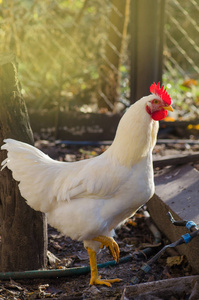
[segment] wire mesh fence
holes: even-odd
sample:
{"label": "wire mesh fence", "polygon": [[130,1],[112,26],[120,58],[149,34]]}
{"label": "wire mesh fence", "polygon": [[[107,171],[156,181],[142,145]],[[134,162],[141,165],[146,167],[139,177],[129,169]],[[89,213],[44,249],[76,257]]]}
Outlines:
{"label": "wire mesh fence", "polygon": [[167,1],[166,10],[165,38],[164,57],[165,57],[164,61],[165,69],[169,71],[171,75],[175,77],[177,71],[183,77],[197,78],[199,74],[199,24],[198,20],[199,8],[199,1],[197,0],[184,1],[174,0]]}
{"label": "wire mesh fence", "polygon": [[[57,0],[34,1],[26,0],[0,0],[0,52],[12,51],[16,53],[19,66],[19,74],[27,104],[30,108],[39,109],[47,109],[55,107],[68,110],[75,109],[90,112],[105,108],[114,111],[116,103],[119,99],[128,104],[129,94],[129,65],[130,57],[129,44],[130,36],[127,30],[128,21],[133,22],[130,18],[130,0],[119,1],[97,0]],[[197,78],[199,72],[199,25],[198,20],[199,0],[182,1],[176,0],[167,0],[166,7],[165,41],[164,50],[164,72],[168,72],[173,79],[177,76]]]}

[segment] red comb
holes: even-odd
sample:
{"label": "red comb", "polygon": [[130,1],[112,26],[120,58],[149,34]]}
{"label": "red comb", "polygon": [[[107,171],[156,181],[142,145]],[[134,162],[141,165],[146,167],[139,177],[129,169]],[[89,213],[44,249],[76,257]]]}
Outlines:
{"label": "red comb", "polygon": [[150,87],[150,92],[154,94],[159,96],[163,101],[169,105],[171,104],[171,98],[169,94],[167,93],[166,88],[165,89],[163,84],[161,88],[160,87],[160,82],[158,82],[156,86],[155,82],[153,82],[153,83]]}

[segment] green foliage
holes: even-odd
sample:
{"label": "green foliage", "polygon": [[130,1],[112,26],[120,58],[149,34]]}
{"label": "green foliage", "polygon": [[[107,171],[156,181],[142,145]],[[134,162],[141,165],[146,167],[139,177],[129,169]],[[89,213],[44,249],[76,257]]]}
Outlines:
{"label": "green foliage", "polygon": [[2,41],[0,45],[0,51],[12,51],[16,53],[19,64],[19,74],[23,89],[24,96],[26,97],[28,106],[39,109],[46,109],[60,105],[64,108],[89,103],[93,96],[93,91],[96,90],[96,86],[101,62],[100,52],[103,47],[106,38],[107,26],[105,19],[109,9],[109,3],[105,0],[105,4],[102,8],[100,0],[87,1],[89,0],[49,0],[41,1],[37,0],[33,1],[29,0],[2,0],[0,7],[0,40]]}
{"label": "green foliage", "polygon": [[184,119],[191,119],[198,118],[199,114],[199,86],[197,81],[193,79],[188,79],[184,78],[181,74],[176,71],[175,72],[175,77],[171,76],[170,72],[165,72],[163,75],[163,83],[167,89],[173,101],[173,105],[175,109],[176,112],[178,112],[178,117],[182,117]]}
{"label": "green foliage", "polygon": [[[88,105],[97,103],[99,86],[101,82],[100,72],[104,63],[103,59],[110,21],[111,1],[105,0],[96,0],[0,0],[0,52],[14,51],[17,57],[20,81],[23,88],[22,92],[29,108],[38,109],[46,109],[58,107],[65,109],[78,109],[85,104]],[[182,84],[186,78],[196,78],[199,63],[198,49],[199,37],[198,32],[199,28],[197,24],[199,0],[181,2],[176,0],[167,0],[166,5],[166,14],[164,60],[165,71],[163,77],[163,81],[167,86],[181,115],[188,114],[192,109],[194,116],[198,106],[199,90],[198,85],[187,87]],[[127,106],[130,92],[129,83],[129,68],[130,56],[127,37],[125,44],[125,51],[120,69],[120,99]],[[172,41],[177,41],[177,47]],[[107,76],[104,81],[109,81]]]}

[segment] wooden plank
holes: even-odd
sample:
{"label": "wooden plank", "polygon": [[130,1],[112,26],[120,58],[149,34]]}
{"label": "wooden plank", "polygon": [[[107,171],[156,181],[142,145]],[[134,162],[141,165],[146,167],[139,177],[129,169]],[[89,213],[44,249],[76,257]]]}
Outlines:
{"label": "wooden plank", "polygon": [[158,299],[162,298],[160,299],[166,298],[164,297],[166,294],[167,299],[171,299],[167,297],[172,297],[175,293],[175,295],[179,293],[182,294],[191,294],[191,292],[194,288],[194,284],[198,281],[199,281],[199,275],[194,275],[196,276],[188,276],[169,279],[149,282],[140,284],[137,284],[133,286],[127,286],[123,294],[123,299],[134,299],[135,296],[137,300],[138,299]]}
{"label": "wooden plank", "polygon": [[175,165],[175,166],[183,164],[186,164],[191,162],[195,162],[199,161],[199,151],[198,153],[187,155],[180,155],[172,157],[164,157],[160,159],[154,159],[153,162],[153,166],[156,167],[162,167]]}
{"label": "wooden plank", "polygon": [[[191,220],[198,224],[199,224],[199,172],[188,164],[184,166],[170,169],[165,169],[164,173],[160,176],[155,177],[156,193],[150,200],[147,205],[151,216],[154,221],[159,228],[168,238],[172,242],[176,241],[181,235],[186,233],[188,231],[183,227],[177,227],[172,224],[167,214],[169,210],[177,220]],[[199,237],[196,237],[191,243],[177,247],[177,249],[181,254],[186,256],[194,271],[199,272],[199,258],[198,254],[199,244]]]}

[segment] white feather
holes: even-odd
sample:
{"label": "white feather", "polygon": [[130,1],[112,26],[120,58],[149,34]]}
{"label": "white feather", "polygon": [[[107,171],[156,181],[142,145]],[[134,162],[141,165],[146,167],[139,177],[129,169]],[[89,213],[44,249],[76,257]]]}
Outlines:
{"label": "white feather", "polygon": [[7,150],[7,159],[2,162],[2,169],[7,166],[12,172],[14,179],[19,181],[19,188],[22,195],[30,206],[36,210],[48,213],[48,220],[50,224],[71,238],[84,241],[86,245],[93,246],[94,251],[100,244],[90,240],[99,235],[104,235],[111,236],[115,227],[129,217],[153,195],[154,189],[152,161],[152,149],[155,145],[158,127],[158,122],[152,121],[145,109],[146,102],[150,100],[152,96],[148,96],[143,98],[131,107],[123,117],[118,127],[115,139],[111,147],[104,153],[97,157],[72,163],[60,162],[53,160],[36,148],[27,144],[11,139],[4,140],[5,144],[2,146],[2,150]]}

